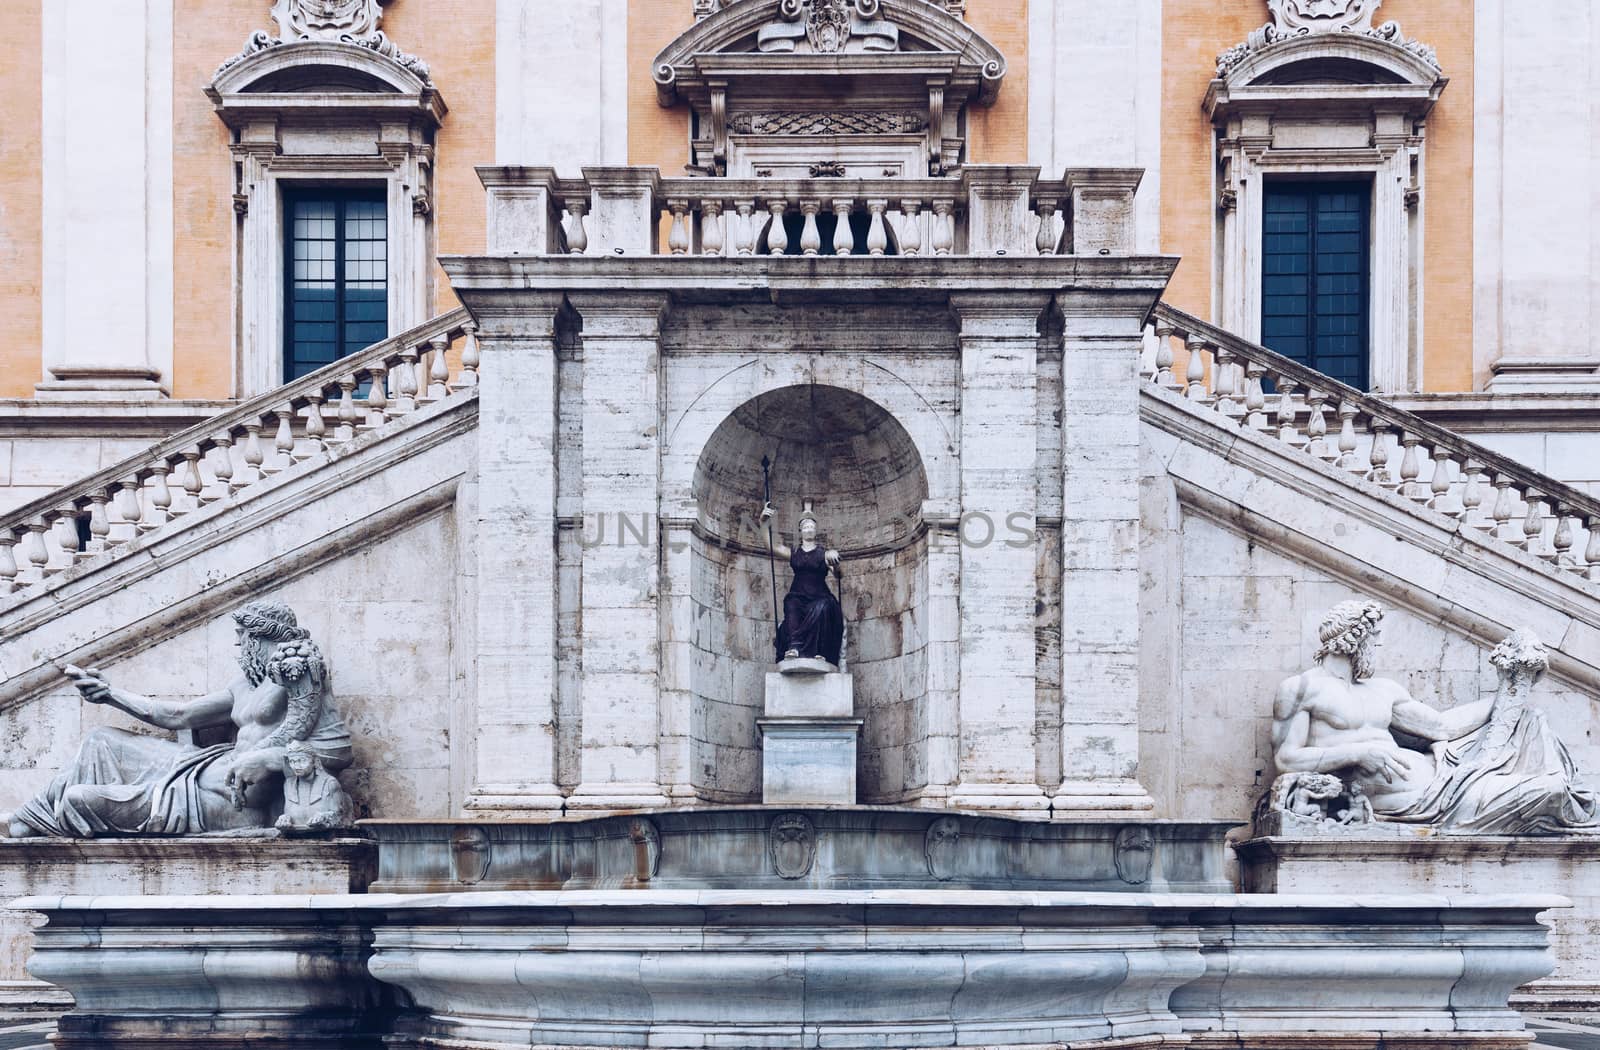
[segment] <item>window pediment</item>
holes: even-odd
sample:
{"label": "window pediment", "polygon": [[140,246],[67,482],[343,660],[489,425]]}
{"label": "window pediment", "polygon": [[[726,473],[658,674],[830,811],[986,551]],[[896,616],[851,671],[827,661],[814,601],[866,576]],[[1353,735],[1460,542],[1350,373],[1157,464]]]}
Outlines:
{"label": "window pediment", "polygon": [[655,57],[652,72],[661,106],[689,105],[695,112],[693,169],[709,174],[754,174],[754,164],[837,161],[846,152],[856,161],[882,154],[882,170],[910,176],[934,175],[960,163],[964,147],[962,109],[970,103],[989,104],[996,98],[1005,70],[1005,56],[944,4],[920,0],[743,0],[710,12]]}

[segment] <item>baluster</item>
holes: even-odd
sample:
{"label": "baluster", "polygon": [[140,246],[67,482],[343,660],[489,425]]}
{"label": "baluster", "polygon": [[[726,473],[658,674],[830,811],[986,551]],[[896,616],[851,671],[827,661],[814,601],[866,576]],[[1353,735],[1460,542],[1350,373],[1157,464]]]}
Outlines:
{"label": "baluster", "polygon": [[212,440],[215,447],[209,459],[213,481],[206,486],[201,498],[203,502],[209,503],[224,498],[232,491],[231,482],[234,472],[232,456],[233,437],[231,432],[225,430],[213,435]]}
{"label": "baluster", "polygon": [[354,438],[356,430],[357,414],[355,406],[354,391],[359,384],[355,374],[347,374],[338,380],[340,394],[337,412],[338,425],[336,429],[334,440],[340,443],[346,442]]}
{"label": "baluster", "polygon": [[1584,555],[1587,566],[1586,578],[1592,582],[1600,582],[1600,517],[1585,516],[1584,523],[1587,534],[1587,542]]}
{"label": "baluster", "polygon": [[1355,430],[1354,420],[1359,411],[1358,406],[1350,398],[1344,398],[1339,401],[1337,412],[1339,423],[1339,433],[1337,441],[1337,455],[1335,466],[1349,473],[1360,475],[1365,473],[1365,465],[1356,453],[1358,443]]}
{"label": "baluster", "polygon": [[447,334],[440,334],[429,340],[433,351],[430,365],[427,397],[429,401],[437,401],[447,396],[449,392],[449,369],[447,356],[450,344],[450,340]]}
{"label": "baluster", "polygon": [[90,493],[89,528],[89,540],[81,556],[86,558],[102,552],[108,549],[108,541],[111,529],[108,511],[108,506],[111,500],[111,492],[105,489],[100,489]]}
{"label": "baluster", "polygon": [[884,216],[888,200],[880,199],[867,200],[867,206],[870,216],[867,243],[868,255],[881,256],[886,253],[888,242]]}
{"label": "baluster", "polygon": [[1371,447],[1369,451],[1369,468],[1366,473],[1366,479],[1384,488],[1393,488],[1397,482],[1388,467],[1389,458],[1388,439],[1391,429],[1378,418],[1374,416],[1369,422],[1369,429],[1372,435]]}
{"label": "baluster", "polygon": [[723,254],[725,241],[723,229],[722,202],[716,199],[703,199],[700,206],[701,222],[701,251],[704,256],[719,256]]}
{"label": "baluster", "polygon": [[37,583],[44,579],[50,560],[50,553],[44,536],[51,524],[41,517],[30,520],[26,526],[28,533],[25,543],[24,551],[28,566],[21,571],[19,583]]}
{"label": "baluster", "polygon": [[475,324],[469,321],[463,324],[463,347],[461,357],[461,367],[456,379],[452,385],[452,389],[458,391],[477,387],[479,380],[479,369],[481,362],[481,353],[476,334]]}
{"label": "baluster", "polygon": [[588,202],[584,199],[578,198],[567,201],[568,221],[565,225],[568,254],[581,255],[587,253],[588,239],[584,223]]}
{"label": "baluster", "polygon": [[1213,350],[1213,380],[1214,408],[1220,413],[1231,418],[1237,418],[1243,414],[1243,410],[1236,397],[1231,349],[1223,345],[1218,345]]}
{"label": "baluster", "polygon": [[[1246,413],[1245,422],[1248,427],[1260,433],[1265,433],[1270,427],[1265,409],[1266,401],[1263,384],[1263,377],[1266,370],[1264,365],[1254,360],[1248,360],[1245,365],[1246,379],[1245,409]],[[1167,367],[1170,375],[1170,359]]]}
{"label": "baluster", "polygon": [[1170,322],[1158,319],[1155,325],[1155,334],[1157,342],[1155,354],[1155,373],[1152,381],[1157,385],[1170,390],[1176,390],[1179,385],[1172,371],[1175,356],[1172,349],[1171,342],[1173,327]]}
{"label": "baluster", "polygon": [[52,529],[61,558],[53,562],[47,567],[46,572],[57,572],[72,565],[78,558],[81,548],[78,524],[79,513],[75,504],[69,503],[59,510]]}
{"label": "baluster", "polygon": [[1400,474],[1401,482],[1399,489],[1401,495],[1416,502],[1423,502],[1431,498],[1431,491],[1417,481],[1420,474],[1420,462],[1417,447],[1420,441],[1420,437],[1407,431],[1402,431],[1400,440],[1404,450]]}
{"label": "baluster", "polygon": [[1553,552],[1544,546],[1542,536],[1544,529],[1543,496],[1536,490],[1530,489],[1525,492],[1526,514],[1521,527],[1525,537],[1525,550],[1530,554],[1545,560],[1553,559]]}
{"label": "baluster", "polygon": [[1572,551],[1574,544],[1574,529],[1571,508],[1566,504],[1558,502],[1553,505],[1556,522],[1552,542],[1555,564],[1561,568],[1582,573],[1585,567],[1577,558]]}
{"label": "baluster", "polygon": [[1308,442],[1306,450],[1310,455],[1327,462],[1333,461],[1336,457],[1336,453],[1326,442],[1327,423],[1324,406],[1328,396],[1325,392],[1318,390],[1308,390],[1306,398],[1309,409],[1309,415],[1306,431]]}
{"label": "baluster", "polygon": [[304,434],[310,447],[310,455],[314,456],[326,451],[326,426],[322,411],[322,407],[325,402],[325,396],[321,389],[309,391],[306,395],[307,400],[306,421],[304,427]]}
{"label": "baluster", "polygon": [[196,444],[180,452],[183,462],[180,485],[184,495],[175,501],[172,511],[174,515],[185,514],[200,507],[200,494],[205,486],[200,468],[201,450]]}
{"label": "baluster", "polygon": [[1429,484],[1430,498],[1427,505],[1434,510],[1452,517],[1458,517],[1464,513],[1464,504],[1453,492],[1453,481],[1450,468],[1452,458],[1448,449],[1435,445],[1432,454],[1434,463],[1432,476]]}
{"label": "baluster", "polygon": [[163,459],[150,465],[151,484],[147,494],[145,511],[139,521],[139,528],[141,532],[153,531],[166,523],[171,517],[172,496],[168,483],[170,464]]}
{"label": "baluster", "polygon": [[809,199],[800,201],[803,220],[799,246],[803,255],[813,256],[819,255],[822,244],[817,218],[821,204],[820,200]]}
{"label": "baluster", "polygon": [[738,256],[749,256],[754,254],[756,231],[753,217],[754,201],[749,199],[735,201],[737,216],[735,224],[735,251]]}
{"label": "baluster", "polygon": [[788,236],[783,220],[788,203],[783,199],[767,201],[768,209],[771,215],[771,221],[767,229],[766,245],[768,255],[785,255],[788,244]]}
{"label": "baluster", "polygon": [[1278,437],[1281,443],[1299,448],[1304,442],[1304,437],[1300,434],[1297,423],[1297,407],[1292,394],[1297,385],[1293,379],[1281,378],[1278,382],[1278,400],[1277,407]]}
{"label": "baluster", "polygon": [[671,217],[671,222],[668,237],[668,248],[671,255],[688,255],[690,244],[688,217],[688,202],[684,200],[672,200],[667,203]]}
{"label": "baluster", "polygon": [[1461,500],[1463,509],[1462,520],[1469,526],[1480,529],[1492,526],[1492,520],[1482,511],[1483,495],[1481,478],[1485,467],[1480,463],[1469,458],[1463,463],[1462,472],[1465,478]]}
{"label": "baluster", "polygon": [[920,253],[921,245],[921,236],[919,212],[921,204],[920,200],[901,200],[903,220],[900,227],[899,252],[902,256],[914,257]]}
{"label": "baluster", "polygon": [[2,529],[0,533],[0,594],[11,594],[17,589],[19,572],[14,550],[19,538],[12,529]]}
{"label": "baluster", "polygon": [[1040,255],[1048,255],[1055,254],[1055,240],[1054,218],[1056,206],[1053,201],[1040,200],[1036,204],[1036,212],[1038,219],[1038,225],[1036,237],[1036,252]]}
{"label": "baluster", "polygon": [[831,203],[836,219],[832,242],[834,254],[838,256],[847,256],[852,254],[854,249],[854,232],[849,221],[854,201],[849,198],[834,198]]}
{"label": "baluster", "polygon": [[934,219],[932,223],[931,247],[935,256],[948,255],[952,253],[954,245],[954,223],[953,214],[955,205],[953,200],[941,199],[933,201]]}
{"label": "baluster", "polygon": [[117,483],[117,490],[113,505],[117,512],[119,520],[112,522],[108,542],[115,547],[136,538],[141,517],[140,480],[135,476],[123,480]]}
{"label": "baluster", "polygon": [[274,411],[277,421],[274,445],[277,455],[274,466],[270,468],[269,472],[285,469],[293,465],[299,458],[303,458],[293,432],[294,411],[290,403],[282,403]]}
{"label": "baluster", "polygon": [[260,438],[263,427],[262,420],[258,417],[242,424],[247,432],[242,455],[244,467],[234,475],[231,484],[235,492],[258,482],[263,475],[264,453]]}
{"label": "baluster", "polygon": [[1516,498],[1511,488],[1513,479],[1503,474],[1497,474],[1493,483],[1496,490],[1496,498],[1493,511],[1495,539],[1519,547],[1525,543],[1525,537],[1522,532],[1520,524],[1513,521],[1515,513]]}
{"label": "baluster", "polygon": [[417,378],[417,364],[420,354],[419,348],[414,345],[402,345],[399,354],[400,360],[391,370],[391,379],[394,385],[395,398],[390,411],[390,415],[404,415],[413,411],[417,408],[416,394],[418,389]]}
{"label": "baluster", "polygon": [[1186,368],[1186,385],[1185,396],[1191,400],[1203,400],[1207,394],[1204,386],[1205,366],[1202,353],[1206,345],[1203,337],[1190,332],[1185,338],[1185,347],[1188,357]]}
{"label": "baluster", "polygon": [[369,387],[366,399],[366,419],[365,426],[369,429],[380,427],[386,422],[388,414],[387,384],[388,380],[388,367],[386,362],[380,361],[369,366]]}

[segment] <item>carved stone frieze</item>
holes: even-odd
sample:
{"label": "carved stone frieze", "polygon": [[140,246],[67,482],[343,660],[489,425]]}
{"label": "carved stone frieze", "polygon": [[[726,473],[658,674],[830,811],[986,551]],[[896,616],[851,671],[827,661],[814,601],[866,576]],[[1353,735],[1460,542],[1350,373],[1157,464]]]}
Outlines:
{"label": "carved stone frieze", "polygon": [[1250,34],[1245,41],[1217,55],[1216,76],[1222,79],[1247,58],[1272,46],[1294,38],[1337,33],[1353,33],[1383,41],[1412,53],[1435,69],[1440,69],[1435,50],[1427,44],[1405,37],[1398,22],[1392,20],[1377,26],[1373,26],[1373,18],[1382,0],[1267,0],[1271,20]]}
{"label": "carved stone frieze", "polygon": [[872,134],[919,134],[927,130],[927,115],[912,112],[835,110],[831,111],[781,111],[738,114],[729,120],[729,130],[735,133],[749,134],[806,136],[811,135]]}
{"label": "carved stone frieze", "polygon": [[253,33],[240,53],[224,61],[217,69],[213,79],[239,62],[269,48],[309,41],[342,43],[367,48],[405,69],[426,83],[431,83],[429,68],[423,60],[398,48],[381,30],[383,0],[277,0],[270,12],[279,29],[276,37],[263,30]]}

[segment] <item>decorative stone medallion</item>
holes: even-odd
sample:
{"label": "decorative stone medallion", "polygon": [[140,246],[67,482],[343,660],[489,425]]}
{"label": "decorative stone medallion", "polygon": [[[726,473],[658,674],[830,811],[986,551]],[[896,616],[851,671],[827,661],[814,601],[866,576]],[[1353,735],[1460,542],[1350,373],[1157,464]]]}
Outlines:
{"label": "decorative stone medallion", "polygon": [[643,817],[637,817],[630,820],[628,827],[629,838],[634,843],[634,878],[641,882],[647,881],[656,876],[659,869],[661,850],[660,834],[652,821]]}
{"label": "decorative stone medallion", "polygon": [[845,0],[813,0],[810,13],[806,23],[806,37],[816,53],[837,53],[843,51],[850,35],[851,21]]}
{"label": "decorative stone medallion", "polygon": [[789,880],[800,879],[809,873],[815,857],[815,834],[813,825],[805,815],[798,813],[786,813],[775,818],[769,827],[769,850],[776,873],[781,877]]}
{"label": "decorative stone medallion", "polygon": [[957,870],[958,844],[961,837],[960,820],[950,815],[934,819],[927,829],[925,836],[924,850],[930,876],[940,881],[948,881],[955,877]]}
{"label": "decorative stone medallion", "polygon": [[379,0],[277,0],[270,14],[277,24],[280,38],[286,41],[301,39],[325,39],[338,40],[342,35],[364,36],[380,29],[383,15]]}
{"label": "decorative stone medallion", "polygon": [[1130,826],[1119,831],[1115,841],[1115,868],[1120,879],[1130,885],[1143,885],[1149,882],[1152,868],[1154,845],[1152,833],[1145,827]]}
{"label": "decorative stone medallion", "polygon": [[464,885],[473,885],[482,880],[488,873],[492,857],[491,839],[483,829],[468,826],[456,828],[452,835],[451,848],[452,871],[456,881]]}

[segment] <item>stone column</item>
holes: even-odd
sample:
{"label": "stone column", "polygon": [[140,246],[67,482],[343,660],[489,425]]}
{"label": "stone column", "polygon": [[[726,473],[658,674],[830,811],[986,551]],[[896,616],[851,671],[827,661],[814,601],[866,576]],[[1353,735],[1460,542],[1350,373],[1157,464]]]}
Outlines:
{"label": "stone column", "polygon": [[570,809],[609,810],[668,805],[659,777],[659,743],[661,535],[659,525],[661,383],[659,334],[669,298],[663,293],[614,292],[573,295],[570,300],[582,317],[582,497],[585,526],[605,524],[600,542],[582,551],[580,644],[582,656],[580,784],[568,801]]}
{"label": "stone column", "polygon": [[1106,292],[1083,290],[1062,293],[1057,299],[1064,318],[1062,436],[1064,482],[1062,537],[1062,781],[1052,802],[1055,816],[1091,815],[1112,811],[1147,811],[1155,803],[1138,781],[1139,477],[1139,362],[1148,296],[1125,302]]}
{"label": "stone column", "polygon": [[556,328],[563,297],[558,293],[523,293],[483,302],[467,297],[478,328],[480,351],[479,419],[477,699],[473,716],[472,763],[466,811],[558,816],[564,801],[556,784],[556,655],[557,633],[556,497],[557,491]]}
{"label": "stone column", "polygon": [[960,473],[960,638],[958,779],[949,799],[952,806],[1018,813],[1045,811],[1050,803],[1037,782],[1034,736],[1036,699],[1035,656],[1036,555],[1032,545],[1007,529],[1007,516],[1017,512],[1032,515],[1037,507],[1037,324],[1050,299],[1047,294],[987,292],[952,295],[950,304],[958,319],[961,358]]}

